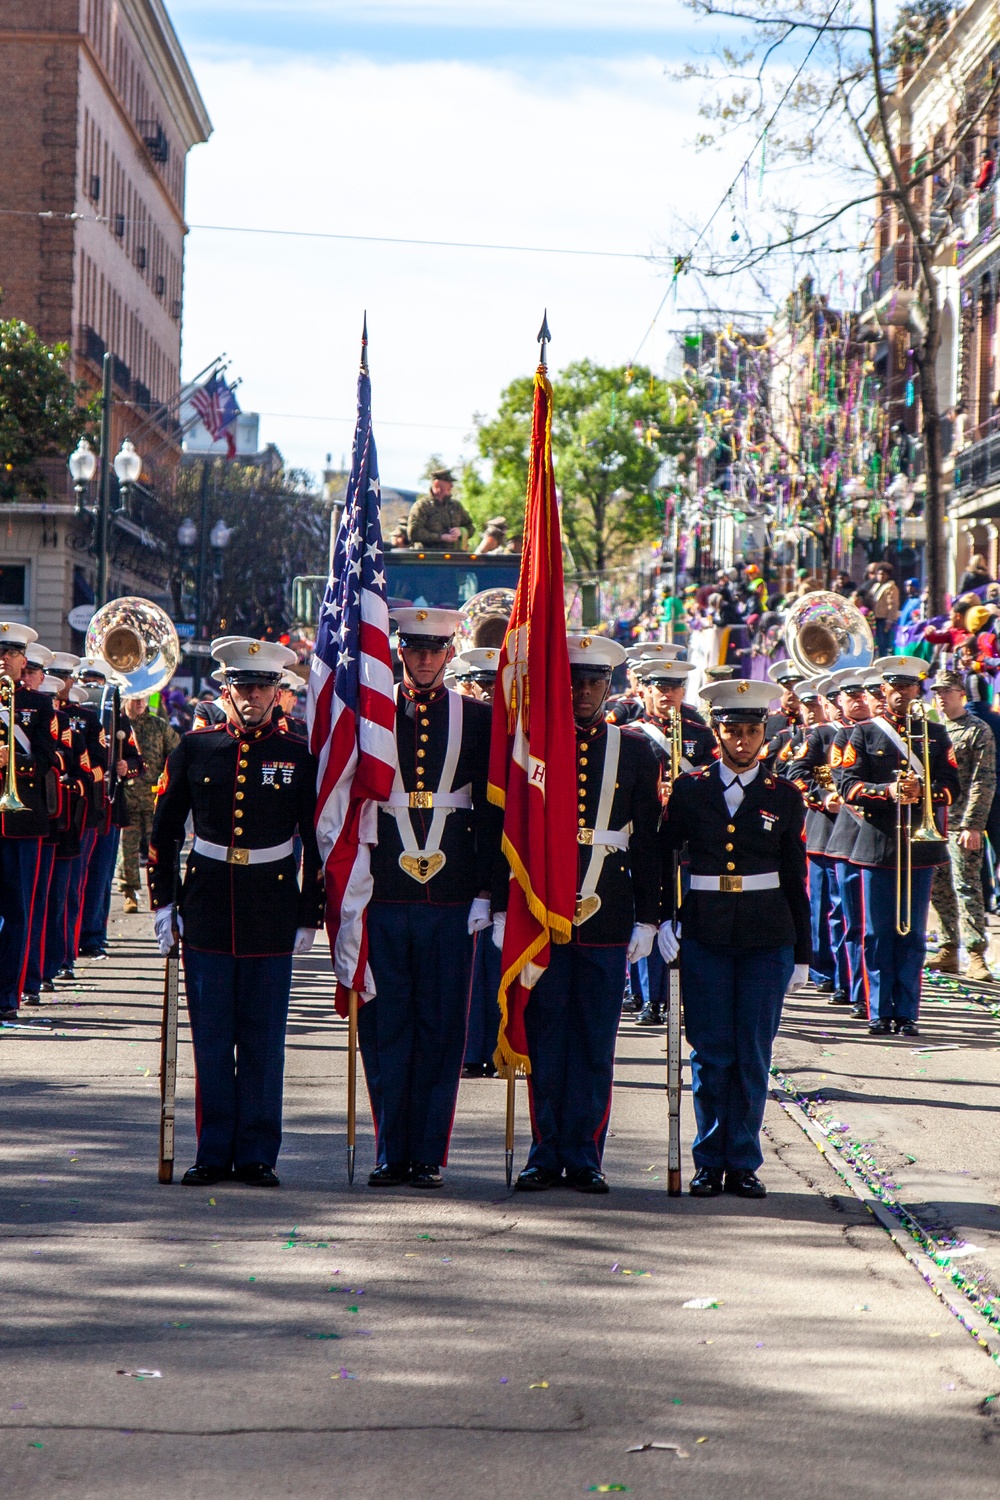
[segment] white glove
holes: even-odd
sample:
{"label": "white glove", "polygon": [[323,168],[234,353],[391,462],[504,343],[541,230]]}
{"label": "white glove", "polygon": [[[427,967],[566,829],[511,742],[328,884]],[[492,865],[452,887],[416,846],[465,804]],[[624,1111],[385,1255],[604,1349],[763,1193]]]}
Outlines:
{"label": "white glove", "polygon": [[679,953],[680,925],[670,921],[665,921],[658,927],[657,942],[661,957],[666,964],[672,963]]}
{"label": "white glove", "polygon": [[796,989],[804,985],[808,982],[809,974],[809,966],[806,964],[799,964],[794,966],[791,978],[786,993]]}
{"label": "white glove", "polygon": [[304,956],[310,952],[316,936],[316,929],[309,927],[297,929],[292,950],[294,956]]}
{"label": "white glove", "polygon": [[[172,903],[156,910],[153,914],[154,930],[159,950],[161,956],[168,956],[173,949],[175,940],[174,935],[175,908]],[[180,919],[176,918],[178,930],[182,931]]]}
{"label": "white glove", "polygon": [[493,918],[493,942],[498,948],[502,950],[504,937],[506,918],[506,912],[497,912]]}
{"label": "white glove", "polygon": [[470,908],[467,927],[470,935],[483,930],[490,925],[491,919],[489,899],[478,897],[473,900]]}
{"label": "white glove", "polygon": [[657,929],[655,924],[640,923],[634,925],[627,951],[627,961],[631,964],[649,956],[652,951],[657,935]]}

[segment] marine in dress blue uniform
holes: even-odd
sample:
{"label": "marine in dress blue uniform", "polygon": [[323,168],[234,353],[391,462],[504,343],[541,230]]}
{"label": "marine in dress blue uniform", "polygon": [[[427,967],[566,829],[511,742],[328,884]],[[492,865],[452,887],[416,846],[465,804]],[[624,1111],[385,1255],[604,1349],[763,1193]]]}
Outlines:
{"label": "marine in dress blue uniform", "polygon": [[[18,794],[26,811],[0,814],[0,972],[0,1020],[15,1020],[27,970],[30,928],[40,860],[41,842],[49,833],[47,784],[58,768],[58,728],[50,699],[21,685],[28,647],[37,641],[37,632],[16,622],[0,621],[0,671],[15,681],[13,714]],[[5,780],[8,756],[9,708],[0,709],[0,785]]]}
{"label": "marine in dress blue uniform", "polygon": [[[578,893],[571,941],[550,947],[550,963],[532,990],[523,1015],[531,1070],[527,1079],[533,1139],[527,1162],[515,1185],[519,1191],[547,1190],[563,1179],[581,1193],[607,1193],[602,1161],[611,1107],[615,1042],[622,1008],[622,983],[626,963],[648,955],[655,941],[660,900],[657,828],[659,820],[658,765],[646,735],[605,722],[604,712],[611,673],[625,655],[618,643],[600,636],[570,635],[568,642],[576,737],[576,777],[578,793]],[[506,885],[496,904],[506,899]]]}
{"label": "marine in dress blue uniform", "polygon": [[[501,953],[492,940],[492,924],[474,934],[469,1016],[463,1071],[463,1077],[495,1077],[496,1069],[493,1059],[501,1022],[498,994],[501,976]],[[458,668],[469,695],[492,704],[500,652],[497,646],[478,646],[459,652],[451,664],[452,669]]]}
{"label": "marine in dress blue uniform", "polygon": [[[767,1193],[755,1173],[763,1160],[759,1140],[767,1093],[772,1045],[780,1021],[783,998],[790,983],[804,980],[811,949],[803,831],[805,808],[799,789],[759,765],[771,685],[741,680],[703,688],[719,741],[721,760],[715,765],[675,780],[662,829],[664,867],[668,871],[677,851],[687,848],[691,883],[680,910],[681,981],[686,1033],[691,1048],[692,1090],[698,1132],[691,1150],[697,1170],[689,1188],[693,1196],[712,1196],[724,1190],[755,1199]],[[675,893],[670,878],[664,880],[664,920],[658,940],[663,958],[671,962],[679,946],[670,919],[674,914]]]}
{"label": "marine in dress blue uniform", "polygon": [[918,1033],[921,974],[926,953],[926,927],[934,866],[949,859],[947,842],[912,842],[912,894],[909,935],[901,936],[896,929],[896,803],[910,807],[914,828],[920,820],[924,732],[928,737],[932,801],[941,832],[946,825],[947,808],[959,791],[958,769],[945,727],[933,722],[912,724],[913,761],[908,758],[905,747],[908,706],[919,697],[928,664],[914,657],[885,657],[875,663],[884,683],[885,712],[853,728],[841,760],[841,791],[845,801],[865,814],[850,858],[862,869],[865,913],[864,951],[869,994],[869,1031],[877,1036],[897,1032],[910,1037]]}
{"label": "marine in dress blue uniform", "polygon": [[[212,647],[233,713],[230,722],[187,733],[169,756],[160,783],[149,848],[148,875],[155,930],[162,953],[171,951],[176,907],[197,1076],[198,1160],[183,1178],[184,1185],[205,1186],[233,1176],[249,1186],[278,1186],[276,1165],[281,1139],[284,1045],[293,956],[308,953],[324,913],[320,860],[314,830],[317,764],[302,737],[284,732],[273,716],[281,670],[295,656],[277,643],[228,638]],[[193,819],[194,838],[181,889],[177,891],[177,866],[189,814]],[[293,850],[296,833],[302,842],[301,888]]]}
{"label": "marine in dress blue uniform", "polygon": [[[779,708],[768,713],[765,723],[765,749],[762,753],[761,759],[772,772],[782,769],[774,764],[775,754],[792,739],[792,748],[783,759],[787,760],[804,741],[802,706],[797,694],[797,686],[806,680],[806,674],[789,659],[783,659],[768,668],[768,678],[780,692]],[[772,749],[772,742],[777,741],[780,734],[781,739]]]}
{"label": "marine in dress blue uniform", "polygon": [[[859,809],[843,801],[840,784],[843,755],[855,725],[872,718],[864,684],[864,674],[854,669],[844,669],[834,675],[840,719],[829,754],[832,791],[814,784],[814,791],[823,797],[826,812],[836,814],[825,852],[834,862],[839,891],[843,926],[843,949],[847,962],[848,984],[847,996],[855,1019],[867,1019],[867,986],[864,968],[864,916],[862,871],[850,860],[864,816]],[[830,1003],[840,1003],[840,995],[834,994]]]}
{"label": "marine in dress blue uniform", "polygon": [[[683,699],[688,677],[697,670],[694,664],[675,657],[653,656],[641,659],[634,669],[644,701],[644,713],[630,725],[648,737],[659,767],[661,788],[668,784],[671,771],[671,713],[681,715],[680,768],[685,773],[718,759],[716,737],[706,723]],[[669,972],[656,945],[647,957],[635,965],[643,1003],[637,1019],[637,1025],[648,1026],[662,1024],[668,996]]]}
{"label": "marine in dress blue uniform", "polygon": [[394,732],[400,769],[389,801],[379,806],[378,844],[371,851],[372,896],[367,911],[369,958],[376,995],[359,1009],[358,1036],[376,1129],[376,1166],[369,1178],[370,1186],[434,1188],[442,1184],[466,1044],[474,937],[490,925],[490,894],[501,857],[502,812],[488,802],[486,791],[492,714],[487,704],[445,689],[442,679],[454,653],[453,637],[461,616],[454,609],[394,609],[404,678],[398,690]]}
{"label": "marine in dress blue uniform", "polygon": [[797,692],[806,722],[806,739],[788,763],[784,773],[801,792],[806,804],[805,826],[811,922],[812,956],[810,962],[809,979],[816,989],[846,1002],[847,981],[846,954],[843,950],[843,927],[839,888],[834,861],[827,853],[827,845],[834,826],[834,814],[826,813],[823,788],[826,783],[829,756],[838,725],[825,719],[825,679],[813,678],[798,684]]}
{"label": "marine in dress blue uniform", "polygon": [[[69,653],[58,653],[51,669],[57,672],[65,686],[60,700],[73,728],[85,741],[92,782],[85,805],[78,852],[72,857],[66,877],[65,940],[65,954],[56,977],[72,981],[75,977],[74,966],[78,956],[83,914],[83,903],[89,868],[99,833],[104,828],[108,813],[108,786],[106,737],[97,707],[91,702],[88,690],[79,684],[78,677],[81,660]],[[62,879],[56,870],[57,884]]]}

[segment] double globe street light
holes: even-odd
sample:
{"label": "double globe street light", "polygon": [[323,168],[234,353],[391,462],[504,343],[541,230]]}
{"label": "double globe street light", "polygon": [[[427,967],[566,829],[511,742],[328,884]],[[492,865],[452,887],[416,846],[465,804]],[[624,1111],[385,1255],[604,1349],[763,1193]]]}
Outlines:
{"label": "double globe street light", "polygon": [[[103,446],[100,455],[95,454],[86,438],[82,436],[68,461],[77,499],[77,516],[93,516],[96,521],[94,550],[97,560],[97,578],[95,590],[95,604],[98,609],[108,600],[108,567],[110,504],[110,468]],[[122,513],[127,507],[128,492],[140,479],[143,462],[131,439],[126,438],[113,461],[113,468],[119,484],[119,501],[114,513]],[[88,503],[89,489],[100,464],[101,473],[96,507]]]}

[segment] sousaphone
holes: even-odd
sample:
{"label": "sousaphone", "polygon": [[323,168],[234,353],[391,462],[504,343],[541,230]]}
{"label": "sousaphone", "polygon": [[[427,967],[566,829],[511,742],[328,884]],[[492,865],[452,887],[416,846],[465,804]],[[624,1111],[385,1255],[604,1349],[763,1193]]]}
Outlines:
{"label": "sousaphone", "polygon": [[785,646],[792,661],[810,678],[851,668],[861,670],[870,666],[875,657],[874,638],[867,621],[859,609],[839,594],[825,591],[807,593],[789,610],[783,633]]}

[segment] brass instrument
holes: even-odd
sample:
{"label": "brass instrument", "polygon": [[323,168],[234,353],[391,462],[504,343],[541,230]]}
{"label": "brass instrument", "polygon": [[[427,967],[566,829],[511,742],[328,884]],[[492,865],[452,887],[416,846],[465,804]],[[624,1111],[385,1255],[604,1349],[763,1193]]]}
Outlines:
{"label": "brass instrument", "polygon": [[784,626],[783,639],[790,658],[809,678],[850,668],[862,669],[870,666],[875,656],[873,635],[866,619],[859,609],[839,594],[818,590],[804,596],[790,610]]}
{"label": "brass instrument", "polygon": [[0,813],[17,813],[29,811],[18,795],[16,764],[16,746],[14,700],[16,684],[10,676],[3,673],[0,677],[0,706],[6,709],[8,719],[7,728],[7,742],[8,756],[4,779],[4,789],[0,799]]}
{"label": "brass instrument", "polygon": [[[672,787],[673,783],[681,773],[681,762],[683,758],[683,734],[682,717],[680,711],[671,706],[668,711],[667,720],[668,731],[669,753],[668,785]],[[660,783],[662,788],[664,784],[664,777],[661,769]]]}
{"label": "brass instrument", "polygon": [[833,781],[832,770],[828,763],[824,762],[814,767],[814,777],[819,788],[824,792],[835,792],[836,788]]}
{"label": "brass instrument", "polygon": [[[913,757],[913,723],[922,723],[922,813],[920,825],[914,830],[912,826],[912,804],[901,805],[897,791],[896,807],[896,931],[901,936],[909,935],[912,924],[912,846],[913,842],[928,843],[941,843],[946,842],[934,823],[930,767],[929,736],[927,730],[929,716],[925,705],[918,699],[908,705],[906,717],[906,744],[908,763]],[[900,778],[910,769],[909,765],[898,774]]]}
{"label": "brass instrument", "polygon": [[454,639],[456,653],[475,647],[499,647],[503,644],[514,603],[514,591],[505,587],[491,587],[473,596],[459,609],[462,618],[457,628]]}

